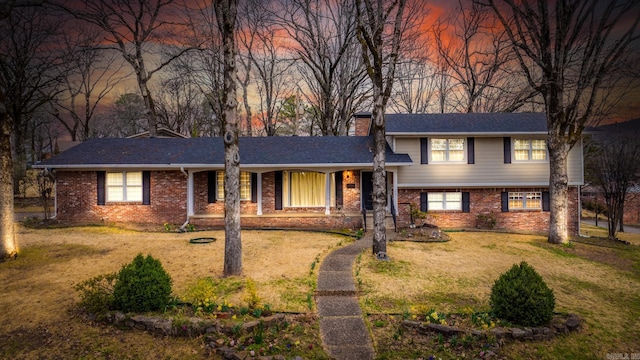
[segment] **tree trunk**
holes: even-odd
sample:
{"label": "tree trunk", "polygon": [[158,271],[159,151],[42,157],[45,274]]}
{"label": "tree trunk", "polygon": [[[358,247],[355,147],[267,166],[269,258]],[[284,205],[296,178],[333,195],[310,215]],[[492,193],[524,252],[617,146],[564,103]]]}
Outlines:
{"label": "tree trunk", "polygon": [[568,243],[569,239],[568,234],[568,185],[567,162],[570,147],[562,137],[550,134],[548,138],[548,143],[550,162],[550,217],[548,242],[556,244]]}
{"label": "tree trunk", "polygon": [[0,263],[8,258],[15,258],[17,255],[17,246],[14,231],[14,207],[13,184],[13,170],[11,146],[11,137],[12,125],[10,117],[7,115],[5,110],[4,95],[0,91],[0,240],[1,244],[0,249]]}
{"label": "tree trunk", "polygon": [[224,87],[223,102],[224,106],[223,121],[223,136],[225,147],[225,181],[224,185],[225,201],[225,243],[224,276],[238,275],[242,274],[242,254],[240,212],[240,188],[239,183],[240,171],[239,167],[240,163],[238,134],[239,130],[237,116],[236,81],[237,70],[235,62],[236,49],[235,36],[235,24],[237,12],[237,0],[214,1],[216,15],[223,42],[224,60]]}
{"label": "tree trunk", "polygon": [[385,133],[384,107],[382,103],[383,99],[381,89],[374,85],[374,92],[380,92],[374,96],[375,102],[373,110],[374,157],[373,162],[373,197],[372,195],[373,207],[374,233],[373,240],[373,253],[381,258],[386,258],[386,227],[385,223],[386,215],[386,205],[387,193],[385,159],[386,142]]}

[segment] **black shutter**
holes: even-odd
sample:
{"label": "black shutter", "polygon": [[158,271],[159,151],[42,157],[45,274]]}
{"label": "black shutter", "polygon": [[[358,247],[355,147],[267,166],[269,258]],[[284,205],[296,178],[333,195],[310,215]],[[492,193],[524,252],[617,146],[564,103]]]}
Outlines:
{"label": "black shutter", "polygon": [[420,211],[425,212],[429,211],[428,210],[428,193],[426,192],[421,192],[420,195]]}
{"label": "black shutter", "polygon": [[276,171],[275,174],[275,182],[274,186],[275,196],[275,210],[282,210],[283,206],[282,196],[283,188],[283,172],[281,171]]}
{"label": "black shutter", "polygon": [[97,205],[105,205],[106,201],[105,202],[106,196],[105,188],[106,176],[106,172],[104,171],[98,171],[97,174]]}
{"label": "black shutter", "polygon": [[504,154],[504,163],[506,164],[510,164],[511,162],[511,138],[509,137],[505,137],[503,138]]}
{"label": "black shutter", "polygon": [[509,201],[508,192],[501,192],[501,211],[504,212],[508,212],[509,210]]}
{"label": "black shutter", "polygon": [[543,191],[542,194],[542,210],[545,211],[550,211],[550,193],[547,191]]}
{"label": "black shutter", "polygon": [[216,192],[217,188],[216,184],[217,176],[217,172],[215,171],[207,171],[207,190],[208,192],[207,197],[208,203],[215,203],[217,199]]}
{"label": "black shutter", "polygon": [[251,173],[251,202],[253,203],[257,203],[257,199],[258,195],[257,190],[257,184],[258,178],[257,173]]}
{"label": "black shutter", "polygon": [[341,207],[343,206],[343,171],[339,171],[335,173],[335,196],[336,206]]}
{"label": "black shutter", "polygon": [[475,138],[473,137],[468,137],[467,140],[467,152],[468,164],[475,164],[475,160],[474,143]]}
{"label": "black shutter", "polygon": [[420,148],[421,160],[421,164],[428,164],[428,138],[420,138]]}
{"label": "black shutter", "polygon": [[462,192],[462,211],[466,213],[469,213],[470,211],[470,193],[468,192]]}
{"label": "black shutter", "polygon": [[142,183],[143,189],[143,205],[150,205],[150,171],[143,171],[142,176],[143,174],[143,185]]}

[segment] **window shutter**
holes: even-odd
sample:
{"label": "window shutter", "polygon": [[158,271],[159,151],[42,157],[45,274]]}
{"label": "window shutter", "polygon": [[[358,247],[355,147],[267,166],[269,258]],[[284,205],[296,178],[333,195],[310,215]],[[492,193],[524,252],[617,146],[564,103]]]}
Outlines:
{"label": "window shutter", "polygon": [[339,171],[335,173],[335,196],[336,206],[343,206],[343,171]]}
{"label": "window shutter", "polygon": [[469,213],[470,211],[470,193],[468,192],[462,192],[462,211],[466,213]]}
{"label": "window shutter", "polygon": [[150,171],[144,171],[142,172],[143,180],[142,188],[143,192],[143,205],[150,205]]}
{"label": "window shutter", "polygon": [[282,196],[283,188],[283,172],[281,171],[276,171],[275,174],[275,182],[274,187],[275,195],[275,210],[282,210],[283,206]]}
{"label": "window shutter", "polygon": [[428,164],[428,138],[420,138],[420,148],[421,160],[421,164]]}
{"label": "window shutter", "polygon": [[505,137],[503,138],[504,148],[504,163],[506,164],[510,164],[511,162],[511,138],[509,137]]}
{"label": "window shutter", "polygon": [[207,171],[207,197],[208,203],[215,203],[217,199],[216,189],[217,189],[216,183],[217,177],[217,172],[215,171]]}
{"label": "window shutter", "polygon": [[475,158],[474,143],[475,138],[473,137],[468,137],[467,140],[467,152],[468,164],[475,164]]}
{"label": "window shutter", "polygon": [[504,212],[508,212],[509,210],[508,206],[509,202],[508,201],[509,197],[508,196],[508,192],[501,192],[501,211]]}
{"label": "window shutter", "polygon": [[97,205],[105,205],[106,201],[105,202],[106,196],[105,188],[106,176],[106,172],[104,171],[98,171],[97,174]]}
{"label": "window shutter", "polygon": [[429,211],[428,210],[428,193],[426,192],[421,192],[420,195],[420,211],[425,212]]}
{"label": "window shutter", "polygon": [[258,195],[257,190],[257,182],[258,174],[256,173],[251,173],[251,202],[253,203],[257,203],[257,199]]}
{"label": "window shutter", "polygon": [[550,211],[550,193],[547,191],[543,191],[542,194],[542,210],[545,211]]}

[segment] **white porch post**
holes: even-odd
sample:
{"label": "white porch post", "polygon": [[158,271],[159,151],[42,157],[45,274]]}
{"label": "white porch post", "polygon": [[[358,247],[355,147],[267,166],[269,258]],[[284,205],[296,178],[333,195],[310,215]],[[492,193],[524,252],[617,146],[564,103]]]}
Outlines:
{"label": "white porch post", "polygon": [[331,176],[330,178],[331,173],[326,173],[325,190],[325,215],[329,215],[330,213],[331,199]]}
{"label": "white porch post", "polygon": [[190,216],[194,215],[194,183],[194,179],[193,172],[190,170],[186,170],[188,171],[187,192],[187,215]]}
{"label": "white porch post", "polygon": [[257,215],[262,215],[262,173],[257,173]]}
{"label": "white porch post", "polygon": [[393,181],[393,200],[394,204],[395,215],[399,215],[398,200],[398,174],[397,170],[393,170],[395,171],[392,171]]}

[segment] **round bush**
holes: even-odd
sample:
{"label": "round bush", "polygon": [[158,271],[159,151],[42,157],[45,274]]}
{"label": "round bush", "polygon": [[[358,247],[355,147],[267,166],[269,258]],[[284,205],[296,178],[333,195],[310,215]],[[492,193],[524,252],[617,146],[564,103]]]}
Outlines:
{"label": "round bush", "polygon": [[535,269],[523,261],[518,265],[514,265],[506,272],[501,275],[495,282],[491,290],[490,305],[494,315],[501,319],[517,324],[525,326],[539,326],[549,323],[553,315],[555,304],[555,297],[542,278],[535,270]]}
{"label": "round bush", "polygon": [[161,310],[165,308],[169,303],[172,289],[172,280],[158,260],[149,255],[145,258],[139,253],[134,259],[132,263],[126,265],[120,270],[113,292],[115,308],[126,312],[143,312]]}

